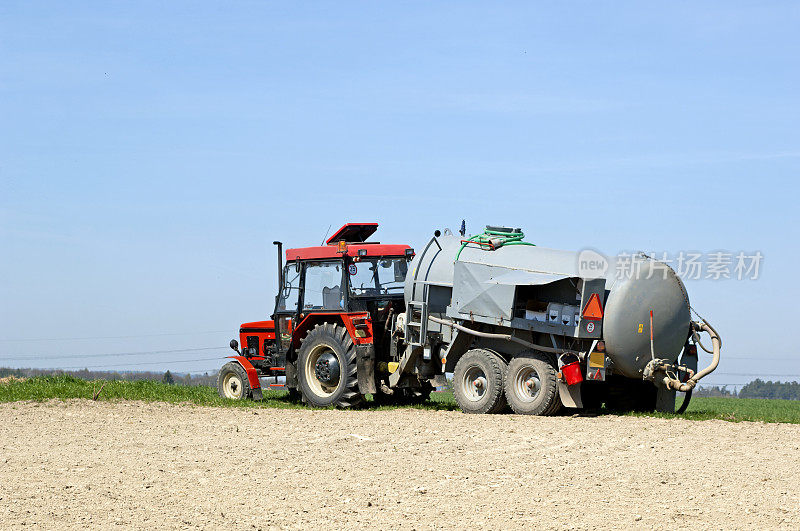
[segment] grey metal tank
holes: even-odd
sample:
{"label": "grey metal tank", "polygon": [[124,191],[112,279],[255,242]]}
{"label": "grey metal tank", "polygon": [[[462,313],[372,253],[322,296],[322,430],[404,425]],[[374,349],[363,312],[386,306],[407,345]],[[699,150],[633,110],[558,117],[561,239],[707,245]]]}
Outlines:
{"label": "grey metal tank", "polygon": [[455,319],[452,308],[463,301],[488,300],[487,306],[497,313],[495,321],[512,328],[527,328],[531,323],[512,315],[519,301],[506,302],[500,294],[510,293],[513,298],[522,286],[542,286],[561,281],[587,286],[586,282],[600,282],[603,303],[602,338],[605,342],[607,355],[614,364],[614,370],[631,378],[641,378],[642,371],[651,358],[650,345],[649,312],[654,311],[654,357],[676,362],[689,334],[690,320],[689,302],[684,285],[671,269],[658,262],[643,258],[634,258],[630,270],[639,273],[628,278],[617,279],[617,265],[613,259],[607,259],[607,269],[598,279],[582,275],[579,253],[535,246],[509,245],[490,251],[468,246],[462,250],[458,260],[461,279],[467,271],[470,282],[454,281],[456,259],[463,238],[446,231],[441,236],[433,238],[412,260],[405,283],[404,292],[406,302],[424,302],[429,305],[430,315],[445,316]]}
{"label": "grey metal tank", "polygon": [[612,281],[606,301],[603,323],[603,336],[608,354],[615,364],[615,369],[630,377],[641,377],[644,368],[651,359],[650,332],[650,311],[653,311],[654,346],[653,350],[656,357],[675,363],[689,335],[691,315],[688,296],[684,285],[672,269],[660,262],[634,258],[631,277]]}

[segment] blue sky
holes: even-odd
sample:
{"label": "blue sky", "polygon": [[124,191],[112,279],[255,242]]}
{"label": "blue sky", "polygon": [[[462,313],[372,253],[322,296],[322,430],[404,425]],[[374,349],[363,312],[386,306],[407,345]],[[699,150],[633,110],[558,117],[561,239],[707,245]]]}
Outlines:
{"label": "blue sky", "polygon": [[790,338],[800,301],[796,280],[800,138],[800,5],[789,2],[602,3],[598,2],[408,3],[108,2],[2,2],[0,16],[0,365],[51,367],[81,366],[215,372],[225,349],[104,357],[99,354],[224,347],[240,323],[269,316],[275,287],[273,239],[296,245],[318,244],[327,228],[348,221],[379,221],[381,241],[422,245],[434,228],[457,228],[463,217],[472,231],[488,223],[523,226],[530,242],[575,251],[589,246],[613,255],[622,250],[763,252],[762,274],[758,281],[691,281],[688,286],[693,305],[723,333],[726,359],[709,382],[744,383],[753,375],[800,375],[800,362]]}

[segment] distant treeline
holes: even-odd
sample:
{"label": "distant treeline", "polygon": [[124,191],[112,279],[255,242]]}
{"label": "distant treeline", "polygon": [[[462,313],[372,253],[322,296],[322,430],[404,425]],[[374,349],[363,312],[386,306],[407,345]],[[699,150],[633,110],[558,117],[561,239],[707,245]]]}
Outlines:
{"label": "distant treeline", "polygon": [[737,394],[736,389],[730,390],[727,386],[699,387],[694,393],[695,396],[706,397],[728,397],[770,399],[800,400],[800,382],[782,382],[764,381],[760,379],[756,379],[743,386]]}
{"label": "distant treeline", "polygon": [[742,387],[738,395],[741,398],[758,398],[771,399],[800,400],[800,383],[795,381],[793,382],[780,382],[764,381],[757,379]]}
{"label": "distant treeline", "polygon": [[711,387],[705,386],[700,386],[693,391],[693,396],[700,397],[729,397],[736,398],[737,394],[735,389],[728,389],[727,386],[715,386]]}
{"label": "distant treeline", "polygon": [[76,371],[55,369],[20,369],[0,368],[0,378],[12,376],[23,378],[41,376],[68,375],[85,380],[104,380],[137,381],[141,380],[158,381],[170,384],[185,385],[201,385],[216,386],[216,373],[210,375],[206,373],[202,374],[174,373],[170,371],[163,372],[141,371],[96,371],[85,369]]}

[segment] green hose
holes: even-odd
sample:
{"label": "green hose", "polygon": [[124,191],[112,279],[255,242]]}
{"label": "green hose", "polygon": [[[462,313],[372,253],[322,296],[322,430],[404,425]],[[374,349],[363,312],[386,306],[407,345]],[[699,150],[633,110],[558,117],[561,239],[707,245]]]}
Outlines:
{"label": "green hose", "polygon": [[[522,241],[524,238],[524,233],[520,231],[518,232],[509,231],[491,230],[488,227],[483,233],[472,236],[463,242],[454,260],[458,261],[461,253],[465,247],[471,243],[478,245],[481,249],[488,245],[492,245],[492,250],[507,245],[522,245],[535,246],[535,244]],[[499,245],[496,247],[489,241],[493,239],[495,240],[500,239]]]}

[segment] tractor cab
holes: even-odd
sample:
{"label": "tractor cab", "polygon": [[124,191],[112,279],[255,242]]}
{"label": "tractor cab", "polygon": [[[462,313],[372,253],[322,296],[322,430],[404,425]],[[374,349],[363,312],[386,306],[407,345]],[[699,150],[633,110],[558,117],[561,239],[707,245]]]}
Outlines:
{"label": "tractor cab", "polygon": [[[299,350],[308,333],[319,326],[328,325],[347,332],[355,346],[361,350],[361,357],[370,356],[374,366],[375,350],[385,351],[389,349],[389,332],[393,317],[405,311],[403,295],[408,264],[415,254],[408,245],[393,245],[366,241],[377,229],[378,223],[348,223],[335,232],[323,245],[288,249],[283,254],[281,242],[274,242],[278,249],[279,288],[271,321],[258,322],[259,327],[242,325],[240,336],[243,348],[237,360],[247,369],[239,358],[245,358],[259,376],[285,376],[287,388],[299,388],[297,361]],[[374,376],[364,373],[362,385],[367,389],[374,389]],[[251,340],[244,332],[256,328],[263,329],[264,335]],[[359,362],[364,372],[375,372],[371,365]],[[250,378],[251,390],[257,382]]]}
{"label": "tractor cab", "polygon": [[413,249],[406,245],[390,245],[366,241],[377,229],[378,223],[348,223],[333,234],[323,246],[287,249],[285,253],[286,262],[279,280],[281,288],[276,300],[274,319],[281,338],[279,350],[284,353],[299,341],[289,325],[291,321],[298,323],[299,329],[308,318],[315,320],[321,315],[335,314],[368,313],[375,327],[375,320],[386,317],[387,312],[403,311],[403,290],[409,262],[413,256]]}
{"label": "tractor cab", "polygon": [[[327,240],[325,246],[290,249],[286,250],[286,265],[284,269],[282,289],[277,301],[276,312],[284,312],[298,307],[302,311],[365,311],[369,309],[368,301],[402,298],[405,277],[408,263],[414,252],[406,245],[383,245],[378,242],[364,241],[377,229],[377,224],[347,224]],[[302,285],[300,273],[304,273]]]}

